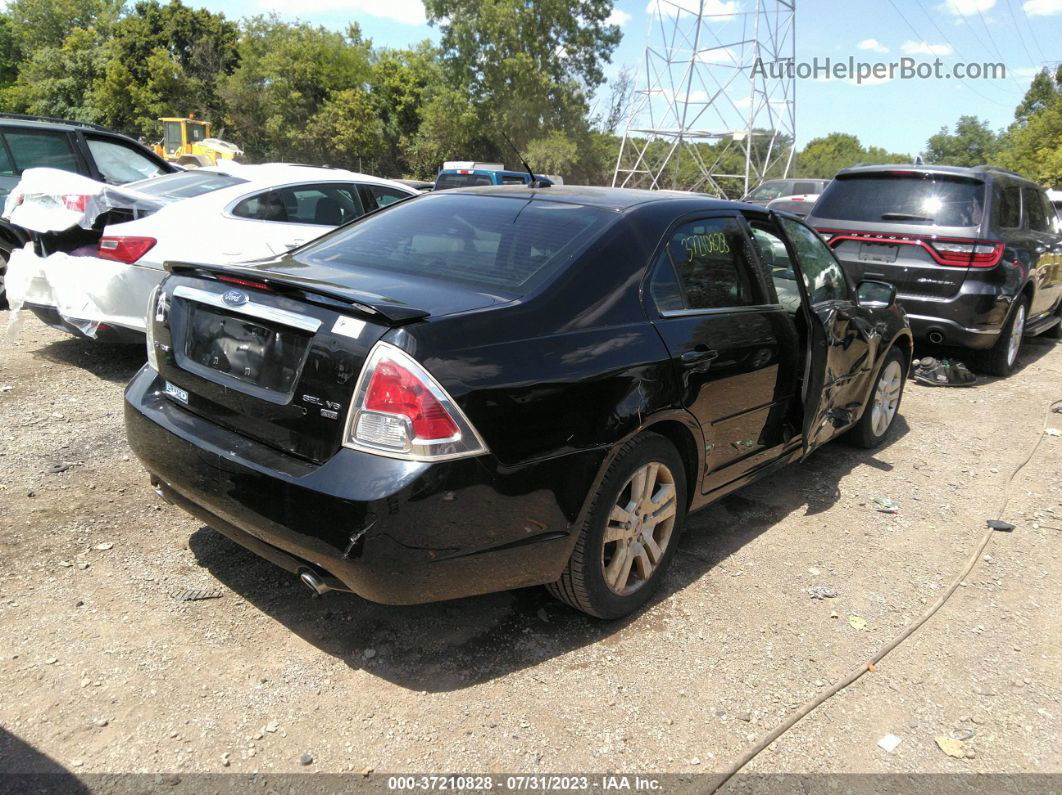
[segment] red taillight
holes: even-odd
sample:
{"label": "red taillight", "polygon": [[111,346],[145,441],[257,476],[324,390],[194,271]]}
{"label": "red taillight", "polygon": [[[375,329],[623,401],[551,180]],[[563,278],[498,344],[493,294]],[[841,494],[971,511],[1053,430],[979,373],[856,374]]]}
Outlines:
{"label": "red taillight", "polygon": [[428,371],[412,356],[396,346],[380,341],[373,346],[365,363],[351,403],[346,426],[344,446],[368,453],[415,461],[440,461],[479,455],[488,452],[486,445],[461,409]]}
{"label": "red taillight", "polygon": [[967,267],[990,268],[998,264],[1003,254],[1004,244],[1000,242],[990,241],[929,240],[928,244],[936,254],[937,261],[941,264]]}
{"label": "red taillight", "polygon": [[885,244],[919,246],[926,250],[937,264],[958,267],[993,268],[1001,261],[1005,246],[1002,242],[997,241],[960,238],[937,238],[933,236],[920,237],[915,235],[850,231],[824,228],[817,228],[818,233],[825,238],[832,249],[844,241]]}
{"label": "red taillight", "polygon": [[273,291],[273,288],[266,282],[260,281],[225,275],[218,275],[217,280],[223,282],[251,288],[269,291]]}
{"label": "red taillight", "polygon": [[86,211],[89,195],[69,194],[60,196],[65,209],[81,212]]}
{"label": "red taillight", "polygon": [[459,434],[459,428],[440,403],[431,393],[428,387],[412,373],[393,361],[383,360],[378,363],[369,384],[364,403],[365,410],[401,415],[410,420],[414,438],[425,441],[435,441],[453,438]]}
{"label": "red taillight", "polygon": [[129,264],[135,263],[157,243],[156,238],[132,236],[105,236],[100,239],[97,250],[99,258],[113,260]]}

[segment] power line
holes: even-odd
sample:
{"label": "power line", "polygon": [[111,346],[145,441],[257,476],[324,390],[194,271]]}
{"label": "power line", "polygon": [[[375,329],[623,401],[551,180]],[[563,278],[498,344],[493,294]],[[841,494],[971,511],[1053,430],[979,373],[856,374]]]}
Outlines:
{"label": "power line", "polygon": [[[1004,64],[1004,68],[1006,67],[1005,58],[997,45],[989,27],[986,22],[984,17],[979,7],[977,7],[977,14],[988,37],[994,51],[1000,62]],[[1020,88],[1024,90],[1024,86],[1018,80],[1014,75],[1012,71],[1008,71],[1008,75],[1015,84]],[[971,25],[971,30],[973,29]]]}
{"label": "power line", "polygon": [[1043,49],[1040,44],[1036,35],[1035,30],[1031,24],[1023,3],[1021,8],[1025,24],[1036,47],[1041,56],[1041,61],[1046,61],[1048,60]]}
{"label": "power line", "polygon": [[1012,4],[1004,0],[1004,4],[1007,8],[1013,23],[1015,31],[1018,35],[1019,40],[1029,59],[1031,65],[1037,62],[1026,44],[1024,37],[1021,32]]}
{"label": "power line", "polygon": [[[920,9],[937,32],[953,50],[953,52],[965,61],[969,61],[944,31],[940,27],[935,20],[921,3],[916,3],[916,6]],[[993,83],[987,85],[999,91],[1009,94],[1006,89]],[[917,35],[920,35],[909,22],[908,25]]]}
{"label": "power line", "polygon": [[[908,19],[899,8],[894,0],[889,0],[889,3],[904,22],[917,38],[922,38],[919,32]],[[987,101],[1002,107],[1005,106],[1005,103],[985,95],[978,91],[964,79],[960,80],[966,85],[969,90],[978,96]]]}

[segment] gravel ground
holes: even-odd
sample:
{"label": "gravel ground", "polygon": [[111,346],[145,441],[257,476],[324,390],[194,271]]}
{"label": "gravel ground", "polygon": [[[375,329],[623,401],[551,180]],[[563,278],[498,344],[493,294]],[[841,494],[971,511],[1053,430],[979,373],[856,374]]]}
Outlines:
{"label": "gravel ground", "polygon": [[[156,498],[124,441],[121,387],[143,362],[140,351],[77,341],[27,318],[17,339],[0,343],[0,769],[25,770],[51,763],[76,773],[365,771],[706,773],[720,770],[807,699],[830,686],[916,617],[955,576],[1001,502],[1005,481],[1038,436],[1047,402],[1062,396],[1062,346],[1047,340],[1030,341],[1017,376],[967,389],[930,389],[909,382],[894,442],[873,454],[838,443],[692,517],[662,596],[626,622],[602,623],[576,614],[535,589],[419,607],[382,607],[339,593],[312,601],[294,579]],[[876,668],[785,734],[746,769],[754,773],[1062,772],[1061,633],[1062,437],[1046,436],[1035,459],[1013,484],[1007,518],[1019,526],[1013,534],[997,534],[972,575],[933,619]],[[186,589],[217,590],[221,598],[186,603],[173,597]],[[963,738],[959,759],[944,754],[935,737]],[[874,497],[895,499],[898,514],[876,512]],[[835,598],[812,599],[807,590],[817,584],[837,590]],[[891,754],[877,745],[889,733],[902,740]]]}

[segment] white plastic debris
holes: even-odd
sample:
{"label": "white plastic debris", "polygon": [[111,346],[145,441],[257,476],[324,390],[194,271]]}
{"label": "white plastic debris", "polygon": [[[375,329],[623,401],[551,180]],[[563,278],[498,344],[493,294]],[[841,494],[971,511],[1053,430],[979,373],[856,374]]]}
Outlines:
{"label": "white plastic debris", "polygon": [[893,734],[887,734],[878,741],[877,745],[888,753],[893,754],[903,739]]}
{"label": "white plastic debris", "polygon": [[75,173],[49,168],[30,168],[23,172],[21,179],[5,200],[3,218],[18,226],[37,233],[59,232],[78,227],[90,230],[99,216],[110,209],[119,208],[149,212],[159,209],[165,203],[157,198],[141,194],[128,188],[112,186]]}

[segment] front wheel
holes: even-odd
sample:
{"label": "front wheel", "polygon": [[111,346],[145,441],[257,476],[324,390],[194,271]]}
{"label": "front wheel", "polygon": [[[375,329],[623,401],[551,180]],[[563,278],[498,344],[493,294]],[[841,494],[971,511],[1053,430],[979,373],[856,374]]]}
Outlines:
{"label": "front wheel", "polygon": [[906,360],[902,352],[894,347],[886,356],[875,383],[872,394],[860,420],[850,433],[848,438],[856,445],[869,449],[878,447],[886,440],[892,428],[900,407],[905,381],[905,368]]}
{"label": "front wheel", "polygon": [[560,579],[547,587],[552,595],[579,610],[598,618],[613,619],[627,615],[645,604],[659,587],[672,558],[686,514],[686,477],[683,461],[672,443],[658,434],[646,433],[626,443],[615,458],[595,495],[567,566]]}

